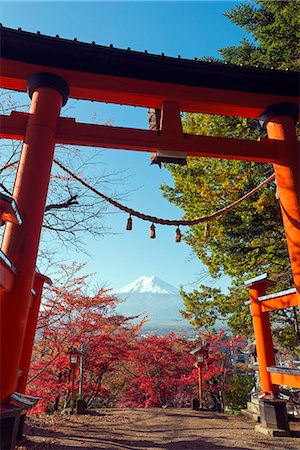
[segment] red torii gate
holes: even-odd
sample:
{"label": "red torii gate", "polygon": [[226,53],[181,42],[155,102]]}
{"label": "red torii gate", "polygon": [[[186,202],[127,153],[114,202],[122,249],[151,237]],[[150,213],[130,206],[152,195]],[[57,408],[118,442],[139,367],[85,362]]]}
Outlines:
{"label": "red torii gate", "polygon": [[[153,152],[158,151],[186,152],[188,156],[215,157],[273,163],[296,291],[292,303],[284,303],[287,307],[300,302],[300,156],[294,125],[298,118],[299,78],[295,72],[249,68],[141,53],[73,41],[14,30],[1,27],[1,87],[19,91],[28,91],[32,101],[29,113],[14,112],[9,116],[1,116],[0,138],[23,140],[23,148],[14,188],[13,196],[23,221],[21,225],[7,222],[1,249],[7,260],[1,259],[1,310],[1,401],[4,405],[16,389],[25,390],[24,379],[21,387],[18,376],[19,371],[28,372],[31,350],[23,339],[29,328],[34,333],[35,325],[27,319],[35,273],[36,260],[55,143],[59,143]],[[160,131],[143,130],[79,123],[72,119],[60,117],[60,111],[69,96],[73,98],[162,109]],[[268,139],[254,141],[183,134],[180,116],[180,111],[239,116],[260,119],[267,131]],[[265,354],[271,347],[269,324],[263,318],[262,306],[252,308],[263,390],[276,392],[276,377],[265,376]],[[251,296],[253,305],[258,304],[260,292]],[[282,375],[279,382],[284,383],[288,380]],[[299,376],[294,382],[300,387]],[[275,302],[281,304],[278,297]]]}

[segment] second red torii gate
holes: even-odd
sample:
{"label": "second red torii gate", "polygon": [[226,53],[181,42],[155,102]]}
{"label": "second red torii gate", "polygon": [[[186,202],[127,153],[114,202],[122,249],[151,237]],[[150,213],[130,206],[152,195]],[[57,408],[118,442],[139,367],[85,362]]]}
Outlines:
{"label": "second red torii gate", "polygon": [[[55,144],[60,143],[146,151],[152,152],[158,150],[186,151],[189,156],[206,156],[274,163],[275,172],[298,302],[300,305],[300,157],[295,131],[295,122],[298,118],[298,98],[299,94],[298,75],[292,72],[279,72],[176,59],[108,48],[1,28],[1,87],[24,91],[28,88],[32,101],[29,114],[13,112],[10,116],[2,116],[0,137],[23,140],[23,149],[13,194],[23,220],[21,225],[7,224],[1,249],[15,269],[14,275],[6,265],[0,276],[10,276],[11,288],[1,294],[1,402],[5,402],[17,388],[20,362],[24,354],[24,338],[28,321],[28,313],[40,234]],[[74,119],[60,118],[60,109],[69,97],[162,109],[162,123],[160,132],[77,123]],[[258,142],[201,136],[185,135],[181,128],[180,111],[242,116],[252,118],[261,118],[267,129],[268,138]]]}

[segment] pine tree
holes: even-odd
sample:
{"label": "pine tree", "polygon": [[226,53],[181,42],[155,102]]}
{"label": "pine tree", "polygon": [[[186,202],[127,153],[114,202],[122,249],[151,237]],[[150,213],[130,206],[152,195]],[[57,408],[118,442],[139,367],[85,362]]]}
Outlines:
{"label": "pine tree", "polygon": [[[217,319],[226,319],[234,332],[249,335],[253,330],[248,306],[244,304],[248,297],[248,291],[241,288],[243,281],[266,271],[277,282],[276,291],[289,287],[293,284],[285,237],[278,201],[276,197],[276,186],[274,181],[233,210],[225,215],[210,223],[210,237],[205,237],[203,224],[190,228],[184,238],[198,258],[207,266],[211,276],[216,278],[228,275],[233,280],[227,296],[219,290],[202,285],[192,292],[181,291],[186,310],[181,313],[198,328],[213,326]],[[233,64],[242,64],[269,68],[298,70],[300,66],[299,56],[300,52],[300,20],[298,3],[293,1],[255,1],[239,4],[224,15],[235,24],[243,28],[250,38],[242,40],[239,46],[233,46],[220,49],[221,60]],[[174,181],[174,186],[162,186],[163,195],[172,203],[182,208],[186,219],[193,219],[213,212],[231,203],[252,189],[271,174],[274,168],[269,164],[260,164],[249,162],[202,158],[189,158],[187,167],[168,165]],[[256,139],[262,134],[257,120],[234,117],[225,117],[202,114],[186,114],[183,119],[184,131],[189,133],[234,138]],[[285,310],[272,314],[276,327],[275,332],[284,341],[283,330],[289,329],[287,346],[294,348],[297,344],[297,322],[294,311]]]}

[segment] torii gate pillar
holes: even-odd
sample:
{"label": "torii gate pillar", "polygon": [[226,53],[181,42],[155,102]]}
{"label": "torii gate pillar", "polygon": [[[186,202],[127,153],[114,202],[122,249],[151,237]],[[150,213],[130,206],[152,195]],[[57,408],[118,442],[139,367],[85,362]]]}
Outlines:
{"label": "torii gate pillar", "polygon": [[66,103],[69,92],[68,84],[57,75],[46,73],[39,73],[31,76],[28,82],[28,90],[32,99],[21,156],[14,187],[13,197],[18,205],[23,221],[22,225],[7,223],[3,239],[2,250],[16,268],[18,273],[11,292],[2,294],[0,305],[0,329],[1,353],[0,358],[1,402],[8,400],[9,395],[17,389],[18,374],[27,322],[41,230],[51,170],[56,139],[56,131],[62,105]]}
{"label": "torii gate pillar", "polygon": [[276,395],[278,392],[278,387],[271,382],[271,376],[267,369],[270,366],[275,366],[275,359],[270,323],[268,314],[263,312],[261,302],[259,301],[259,297],[265,295],[267,288],[275,284],[275,283],[263,276],[258,277],[247,281],[246,283],[250,290],[250,305],[254,331],[257,355],[258,360],[259,372],[261,391],[269,393],[272,392]]}
{"label": "torii gate pillar", "polygon": [[295,131],[295,123],[298,117],[298,106],[291,103],[280,103],[269,107],[261,117],[261,121],[266,128],[268,135],[270,139],[284,140],[287,144],[284,150],[277,155],[277,162],[274,166],[282,216],[284,225],[289,254],[294,281],[298,297],[298,304],[300,308],[300,156],[299,145]]}

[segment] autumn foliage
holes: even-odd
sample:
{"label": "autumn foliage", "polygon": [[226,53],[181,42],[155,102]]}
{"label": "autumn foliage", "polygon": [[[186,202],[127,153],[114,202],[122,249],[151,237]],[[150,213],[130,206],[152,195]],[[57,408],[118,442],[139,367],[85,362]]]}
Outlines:
{"label": "autumn foliage", "polygon": [[[69,274],[66,278],[62,276],[63,282],[47,291],[39,321],[33,357],[31,374],[28,385],[28,392],[41,395],[43,399],[37,407],[39,411],[56,409],[67,405],[70,397],[70,358],[69,351],[72,346],[79,350],[84,343],[89,347],[88,356],[85,361],[85,399],[87,403],[92,403],[96,398],[101,399],[107,398],[110,394],[102,386],[103,379],[109,372],[113,371],[117,363],[125,357],[137,335],[140,325],[132,325],[128,319],[115,313],[117,299],[108,290],[102,289],[91,295],[91,276],[80,277],[76,275],[80,267],[75,265],[71,267],[62,267],[62,274]],[[78,376],[75,387],[78,391]]]}
{"label": "autumn foliage", "polygon": [[[80,266],[75,265],[71,267],[61,266],[61,281],[45,291],[36,337],[28,386],[28,394],[42,396],[33,413],[50,412],[66,408],[70,403],[71,382],[70,355],[70,348],[81,349],[84,343],[87,350],[84,360],[84,373],[83,382],[84,399],[87,406],[111,406],[149,408],[147,407],[189,406],[193,398],[198,396],[198,376],[194,358],[190,353],[197,343],[173,333],[163,336],[142,336],[141,331],[142,323],[135,325],[130,319],[116,313],[116,308],[119,300],[107,289],[93,290],[91,276],[79,276]],[[198,336],[209,344],[209,352],[203,371],[204,395],[207,406],[217,410],[223,410],[223,395],[228,385],[228,379],[233,373],[230,349],[243,342],[240,337],[230,341],[223,332]],[[79,366],[75,372],[75,392],[78,397],[79,379]]]}
{"label": "autumn foliage", "polygon": [[129,407],[143,407],[180,406],[186,406],[195,395],[195,385],[196,379],[193,367],[193,359],[189,353],[191,346],[182,338],[173,334],[160,337],[155,335],[137,340],[135,346],[129,354],[125,363],[125,371],[127,368],[129,381],[126,391],[119,401],[120,406]]}

